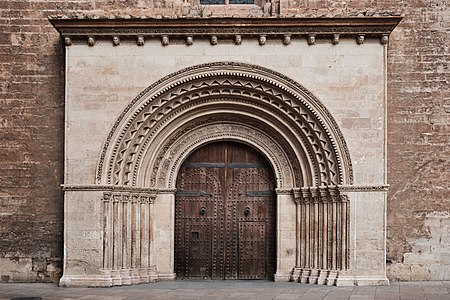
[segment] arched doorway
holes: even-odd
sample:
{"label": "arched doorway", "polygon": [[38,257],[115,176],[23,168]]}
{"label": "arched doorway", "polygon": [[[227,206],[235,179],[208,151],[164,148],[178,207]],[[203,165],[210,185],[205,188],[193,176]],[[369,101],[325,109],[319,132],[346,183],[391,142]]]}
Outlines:
{"label": "arched doorway", "polygon": [[177,189],[175,204],[175,271],[178,278],[227,279],[262,279],[271,278],[275,272],[276,206],[275,183],[273,171],[266,158],[253,148],[244,144],[230,141],[222,141],[208,144],[194,151],[184,162],[178,174],[176,185]]}

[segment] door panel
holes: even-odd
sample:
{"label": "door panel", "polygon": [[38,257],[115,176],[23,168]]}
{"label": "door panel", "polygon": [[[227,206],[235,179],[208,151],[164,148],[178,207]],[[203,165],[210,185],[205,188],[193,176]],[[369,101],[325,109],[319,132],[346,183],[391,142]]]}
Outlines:
{"label": "door panel", "polygon": [[266,234],[265,229],[266,225],[265,222],[241,222],[239,224],[239,245],[238,256],[239,260],[238,264],[239,268],[238,279],[262,279],[266,278],[266,249]]}
{"label": "door panel", "polygon": [[197,150],[184,162],[177,178],[175,246],[175,267],[178,278],[248,279],[269,278],[275,271],[275,219],[276,209],[273,172],[265,159],[259,152],[245,145],[231,142],[220,142],[208,145]]}
{"label": "door panel", "polygon": [[185,256],[185,264],[187,268],[186,272],[193,278],[205,279],[211,277],[212,266],[211,261],[211,230],[209,222],[190,222],[186,227],[185,237],[187,246]]}
{"label": "door panel", "polygon": [[176,196],[175,219],[175,271],[180,278],[222,278],[223,270],[218,262],[222,262],[223,258],[223,246],[216,243],[213,246],[213,241],[223,239],[220,235],[218,223],[223,223],[223,203],[218,199],[221,199],[221,184],[218,180],[223,172],[223,168],[211,168],[207,170],[203,167],[190,167],[181,169],[179,177],[178,188]]}

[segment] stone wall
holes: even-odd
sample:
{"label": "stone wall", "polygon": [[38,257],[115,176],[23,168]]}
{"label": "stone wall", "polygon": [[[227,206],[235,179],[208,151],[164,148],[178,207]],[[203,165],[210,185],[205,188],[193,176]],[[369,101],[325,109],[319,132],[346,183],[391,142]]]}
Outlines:
{"label": "stone wall", "polygon": [[450,200],[449,190],[450,166],[449,130],[450,121],[449,72],[450,48],[450,12],[445,0],[417,1],[333,1],[311,0],[274,3],[269,7],[246,6],[234,11],[232,6],[215,8],[209,11],[192,4],[186,8],[180,1],[151,1],[143,0],[117,1],[76,1],[56,0],[50,1],[0,0],[0,203],[0,269],[1,281],[57,281],[61,274],[63,218],[63,197],[59,186],[63,181],[63,160],[64,70],[63,47],[58,34],[47,20],[47,16],[56,14],[125,15],[147,16],[183,14],[222,16],[220,15],[297,15],[304,16],[373,14],[402,9],[405,18],[391,36],[388,59],[388,181],[391,185],[388,201],[388,276],[393,280],[427,280],[450,279],[450,258],[445,250],[450,246],[448,209]]}

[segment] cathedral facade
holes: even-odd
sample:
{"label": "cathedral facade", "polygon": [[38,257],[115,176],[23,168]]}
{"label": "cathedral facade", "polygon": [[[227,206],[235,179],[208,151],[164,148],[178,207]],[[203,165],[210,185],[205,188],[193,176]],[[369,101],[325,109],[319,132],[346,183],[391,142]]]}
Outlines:
{"label": "cathedral facade", "polygon": [[[448,39],[448,35],[440,35],[450,14],[438,3],[399,12],[393,2],[368,10],[337,2],[330,6],[318,1],[227,2],[174,2],[132,1],[109,4],[82,2],[47,3],[49,10],[32,14],[42,3],[6,4],[9,61],[3,64],[9,69],[5,91],[14,101],[5,100],[6,105],[16,106],[28,128],[13,126],[14,109],[7,110],[3,128],[10,143],[2,162],[5,168],[2,196],[2,281],[51,281],[67,287],[127,285],[179,279],[267,279],[329,285],[386,285],[391,280],[449,280],[448,233],[448,184],[445,178],[448,162],[448,81],[444,81],[449,48],[442,43],[433,47],[408,40],[414,33],[424,38]],[[429,20],[423,24],[414,18],[426,11]],[[20,134],[7,136],[11,127]],[[26,113],[31,109],[40,119]],[[429,33],[423,26],[435,28]],[[38,39],[44,47],[35,44]]]}

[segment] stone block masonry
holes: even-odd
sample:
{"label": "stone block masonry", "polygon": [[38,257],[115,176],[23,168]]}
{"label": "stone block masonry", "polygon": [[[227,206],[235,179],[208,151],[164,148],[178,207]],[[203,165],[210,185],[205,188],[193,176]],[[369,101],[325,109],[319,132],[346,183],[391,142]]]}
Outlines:
{"label": "stone block masonry", "polygon": [[[83,1],[50,1],[0,0],[0,269],[1,281],[48,281],[57,282],[61,275],[63,228],[63,194],[59,185],[63,183],[64,75],[63,47],[59,36],[47,19],[48,15],[63,14],[132,15],[140,16],[173,15],[182,11],[167,1]],[[280,13],[284,15],[318,16],[325,15],[369,15],[375,12],[395,11],[404,13],[405,18],[390,37],[388,57],[388,134],[388,182],[390,186],[387,203],[388,217],[387,245],[388,275],[391,280],[431,280],[448,279],[449,272],[442,270],[450,265],[450,258],[442,252],[446,235],[439,233],[449,229],[448,218],[445,214],[450,206],[450,195],[448,181],[450,177],[449,146],[450,105],[449,86],[450,37],[448,33],[450,14],[447,1],[433,0],[426,3],[387,0],[381,1],[308,1],[281,1]],[[231,11],[231,7],[220,14],[248,16],[249,10]],[[439,257],[439,266],[432,257]]]}

